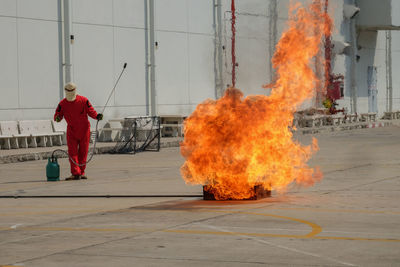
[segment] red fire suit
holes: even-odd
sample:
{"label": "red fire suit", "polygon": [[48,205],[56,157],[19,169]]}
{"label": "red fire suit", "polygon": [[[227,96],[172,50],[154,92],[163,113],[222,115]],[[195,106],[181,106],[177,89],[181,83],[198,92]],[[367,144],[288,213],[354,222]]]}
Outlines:
{"label": "red fire suit", "polygon": [[[57,115],[60,119],[65,118],[67,125],[67,142],[69,155],[76,163],[81,164],[86,163],[90,139],[90,123],[88,119],[88,114],[91,118],[96,119],[97,113],[87,98],[83,96],[77,95],[75,101],[69,101],[65,98],[59,103],[54,116],[54,120],[56,120]],[[70,159],[71,175],[84,175],[85,171],[86,165],[80,166],[75,165]]]}

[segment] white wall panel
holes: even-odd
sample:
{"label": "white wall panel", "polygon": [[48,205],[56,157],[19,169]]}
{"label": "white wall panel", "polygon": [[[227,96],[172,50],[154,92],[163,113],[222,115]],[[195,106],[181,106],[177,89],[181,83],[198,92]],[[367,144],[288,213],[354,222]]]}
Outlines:
{"label": "white wall panel", "polygon": [[0,53],[0,74],[0,109],[11,108],[18,108],[18,99],[19,95],[18,90],[18,85],[17,46],[17,42],[16,19],[12,18],[0,17],[0,36],[7,36],[7,38],[2,39]]}
{"label": "white wall panel", "polygon": [[[396,46],[397,43],[398,45],[400,43],[400,31],[391,31],[392,40],[392,52],[400,52],[400,47],[399,45]],[[395,44],[395,45],[394,47],[393,44]]]}
{"label": "white wall panel", "polygon": [[[123,63],[127,62],[128,66],[106,111],[106,117],[121,117],[129,115],[144,115],[146,111],[144,25],[144,0],[72,0],[73,32],[76,36],[72,54],[73,70],[79,93],[88,97],[96,107],[102,108],[121,70]],[[58,20],[58,8],[63,0],[0,0],[0,34],[4,36],[0,53],[0,92],[4,97],[0,97],[0,119],[29,119],[50,118],[59,100],[59,36],[57,23],[43,20]],[[214,97],[214,78],[213,11],[212,0],[155,0],[156,41],[160,44],[156,52],[156,87],[158,114],[188,114],[204,99]],[[269,81],[269,44],[268,40],[270,0],[236,0],[237,22],[237,85],[246,95],[267,93],[261,86]],[[358,39],[362,49],[358,51],[361,58],[357,64],[358,112],[368,112],[367,67],[373,65],[378,67],[378,108],[380,112],[385,111],[386,98],[385,39],[384,31],[377,34],[363,32]],[[400,109],[400,79],[396,72],[400,67],[400,34],[392,30],[393,92],[393,110]],[[349,23],[343,21],[343,0],[329,2],[330,6],[329,13],[334,16],[335,26],[333,40],[349,40]],[[224,70],[224,84],[230,83],[230,8],[231,0],[222,0],[225,30],[227,34],[226,43],[226,61],[228,68]],[[341,107],[349,107],[348,86],[350,61],[348,56],[337,56],[334,63],[334,73],[345,74],[347,97],[338,101]],[[277,39],[286,27],[286,20],[290,0],[278,0]],[[5,18],[18,15],[22,18]],[[44,97],[36,97],[39,92]]]}
{"label": "white wall panel", "polygon": [[190,97],[190,102],[193,104],[197,104],[203,101],[208,98],[212,98],[215,99],[214,66],[213,48],[214,49],[213,37],[201,35],[189,34],[189,75]]}
{"label": "white wall panel", "polygon": [[0,3],[0,15],[9,16],[16,16],[17,2],[16,0],[1,0]]}
{"label": "white wall panel", "polygon": [[114,8],[113,6],[114,17],[114,25],[118,26],[131,27],[135,27],[144,28],[145,17],[144,6],[144,0],[117,0],[113,1]]}
{"label": "white wall panel", "polygon": [[[117,118],[124,118],[130,116],[142,116],[146,114],[146,107],[144,106],[131,106],[127,107],[123,106],[113,107],[111,106],[106,108],[104,116],[103,124],[110,119]],[[95,126],[95,121],[94,120],[91,127]]]}
{"label": "white wall panel", "polygon": [[[357,100],[357,113],[368,113],[368,98],[366,97],[359,97]],[[378,106],[378,111],[381,112],[379,109],[379,107]],[[349,107],[349,113],[351,109]]]}
{"label": "white wall panel", "polygon": [[376,45],[376,49],[379,50],[385,50],[386,48],[386,31],[377,31]]}
{"label": "white wall panel", "polygon": [[[73,46],[73,76],[77,86],[77,92],[89,98],[94,106],[102,106],[106,103],[108,95],[113,86],[114,78],[113,30],[113,27],[91,25],[75,24],[74,27],[76,36],[76,40]],[[111,99],[109,104],[112,104]]]}
{"label": "white wall panel", "polygon": [[113,0],[72,0],[72,18],[73,22],[84,23],[96,24],[107,25],[113,25],[113,12],[112,14],[113,6]]}
{"label": "white wall panel", "polygon": [[238,64],[237,73],[236,87],[242,90],[245,96],[252,94],[266,94],[266,90],[261,87],[270,81],[270,77],[268,72],[269,66],[268,42],[264,40],[254,39],[249,39],[237,38],[237,51],[236,55]]}
{"label": "white wall panel", "polygon": [[[400,110],[400,75],[397,75],[397,72],[400,68],[400,49],[396,48],[392,50],[392,76],[393,96],[393,110]],[[392,31],[392,38],[393,36],[394,35]],[[399,41],[395,43],[399,44]]]}
{"label": "white wall panel", "polygon": [[392,73],[393,99],[393,110],[400,110],[400,75],[397,74],[400,69],[400,32],[398,31],[392,31]]}
{"label": "white wall panel", "polygon": [[188,6],[188,10],[189,32],[195,33],[214,34],[213,23],[213,0],[189,0],[187,2]]}
{"label": "white wall panel", "polygon": [[196,106],[197,105],[164,105],[160,104],[162,105],[158,105],[158,114],[161,115],[182,115],[187,116],[191,114],[194,110]]}
{"label": "white wall panel", "polygon": [[17,1],[18,15],[19,17],[39,19],[54,20],[58,20],[58,6],[62,0],[33,0],[35,1],[29,0],[14,0]]}
{"label": "white wall panel", "polygon": [[[238,14],[236,21],[236,37],[255,38],[262,38],[267,39],[269,34],[269,18],[262,16],[254,16],[246,14]],[[230,35],[231,29],[230,21],[226,21],[227,25],[227,29]],[[265,48],[268,49],[268,47]]]}
{"label": "white wall panel", "polygon": [[287,20],[288,16],[288,12],[290,4],[290,0],[277,0],[277,6],[278,14],[278,18],[282,18],[286,20]]}
{"label": "white wall panel", "polygon": [[45,108],[35,109],[23,109],[18,112],[16,117],[15,120],[29,120],[48,119],[53,119],[54,114],[58,104],[58,102],[53,102],[55,103],[51,103],[52,107],[44,109]]}
{"label": "white wall panel", "polygon": [[155,18],[156,30],[181,31],[188,31],[188,17],[187,8],[188,0],[167,0],[169,1],[161,0],[155,0]]}
{"label": "white wall panel", "polygon": [[188,57],[187,34],[170,32],[158,32],[159,47],[156,51],[156,84],[157,104],[189,104],[188,75]]}
{"label": "white wall panel", "polygon": [[345,55],[337,55],[334,57],[332,57],[332,72],[335,74],[340,74],[344,75],[346,70],[345,69],[345,60],[347,56]]}
{"label": "white wall panel", "polygon": [[270,2],[271,1],[261,0],[241,0],[239,1],[235,1],[235,7],[238,13],[246,13],[255,15],[259,15],[266,16],[268,13]]}
{"label": "white wall panel", "polygon": [[49,108],[45,109],[46,108],[32,109],[10,109],[0,110],[0,121],[3,120],[33,120],[48,119],[52,119],[57,106],[58,102],[54,103],[54,107]]}
{"label": "white wall panel", "polygon": [[58,22],[23,19],[18,19],[18,39],[19,61],[19,74],[20,98],[21,107],[26,108],[41,108],[50,107],[59,100],[59,53],[58,30]]}
{"label": "white wall panel", "polygon": [[399,12],[400,8],[400,1],[396,0],[392,0],[391,3],[391,9],[392,25],[399,26],[400,24],[400,16]]}
{"label": "white wall panel", "polygon": [[115,28],[115,67],[114,80],[116,81],[122,69],[124,62],[128,64],[115,92],[115,105],[146,105],[145,63],[145,49],[144,30],[139,29],[119,28]]}

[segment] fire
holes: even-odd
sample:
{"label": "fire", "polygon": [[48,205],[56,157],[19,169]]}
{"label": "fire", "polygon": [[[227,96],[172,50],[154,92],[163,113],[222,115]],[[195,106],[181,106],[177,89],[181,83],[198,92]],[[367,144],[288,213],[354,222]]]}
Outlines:
{"label": "fire", "polygon": [[271,190],[284,191],[288,185],[294,182],[301,185],[310,186],[323,177],[318,168],[310,168],[306,164],[314,152],[318,151],[318,144],[314,137],[311,146],[304,146],[293,139],[291,127],[294,113],[301,103],[313,97],[317,80],[311,64],[313,60],[318,54],[323,36],[331,32],[331,21],[328,15],[324,13],[321,1],[314,1],[305,7],[297,3],[291,6],[289,10],[289,27],[283,34],[278,44],[272,61],[277,74],[276,82],[263,87],[272,89],[270,96],[260,95],[252,95],[245,98],[239,89],[233,88],[227,88],[224,96],[216,101],[209,99],[198,105],[196,109],[185,121],[184,140],[181,144],[181,154],[187,160],[181,168],[181,175],[188,184],[210,185],[216,199],[243,199],[252,197],[254,185],[263,185],[265,189]]}

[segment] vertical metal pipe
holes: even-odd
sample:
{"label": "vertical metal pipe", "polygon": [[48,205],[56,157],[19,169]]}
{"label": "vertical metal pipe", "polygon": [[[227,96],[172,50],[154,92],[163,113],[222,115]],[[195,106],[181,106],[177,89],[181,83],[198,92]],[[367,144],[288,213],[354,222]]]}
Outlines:
{"label": "vertical metal pipe", "polygon": [[[322,103],[325,97],[331,97],[331,96],[328,90],[330,85],[331,85],[333,76],[332,73],[331,61],[332,53],[331,46],[332,48],[331,38],[331,34],[325,34],[324,39],[324,75],[318,70],[322,65],[322,61],[320,66],[318,66],[316,70],[317,76],[320,80],[318,83],[319,88],[317,88],[317,107],[322,107]],[[329,0],[325,0],[323,8],[324,9],[324,13],[326,17],[325,24],[328,25],[329,21],[327,21],[329,17],[328,13],[329,5]],[[316,57],[320,60],[322,60],[321,54]]]}
{"label": "vertical metal pipe", "polygon": [[157,124],[158,130],[157,128],[158,134],[158,138],[157,151],[161,150],[160,149],[161,137],[161,119],[160,117],[156,117],[158,125]]}
{"label": "vertical metal pipe", "polygon": [[150,66],[149,61],[149,33],[148,35],[149,29],[149,24],[148,17],[149,19],[148,8],[148,0],[143,0],[144,2],[144,12],[145,32],[145,83],[146,111],[146,115],[149,117],[151,104],[150,104],[149,79],[150,75],[149,74],[149,70]]}
{"label": "vertical metal pipe", "polygon": [[356,58],[357,52],[356,29],[355,20],[351,18],[350,22],[350,26],[351,46],[351,65],[350,69],[351,85],[351,113],[357,113],[357,95],[356,74]]}
{"label": "vertical metal pipe", "polygon": [[273,83],[275,79],[275,71],[273,67],[272,60],[273,56],[275,52],[275,48],[277,40],[277,0],[271,0],[269,6],[269,50],[270,58],[269,63],[270,79],[270,83]]}
{"label": "vertical metal pipe", "polygon": [[134,119],[134,142],[133,140],[134,144],[133,145],[134,151],[133,151],[135,155],[137,151],[137,148],[136,143],[138,134],[137,131],[137,119]]}
{"label": "vertical metal pipe", "polygon": [[324,96],[323,91],[324,93],[324,80],[325,76],[323,72],[324,66],[323,57],[322,46],[318,51],[317,55],[314,58],[314,62],[315,74],[317,78],[315,86],[315,95],[314,102],[315,100],[314,107],[317,108],[321,108]]}
{"label": "vertical metal pipe", "polygon": [[216,100],[221,97],[223,93],[223,89],[222,66],[222,28],[221,5],[221,0],[213,0],[213,18],[214,40],[214,66],[215,96]]}
{"label": "vertical metal pipe", "polygon": [[[328,88],[328,87],[331,82],[332,78],[331,56],[331,46],[332,48],[331,39],[331,35],[325,35],[325,82],[325,87],[326,93]],[[324,14],[328,17],[329,0],[325,0],[324,7]],[[326,21],[325,24],[330,23]]]}
{"label": "vertical metal pipe", "polygon": [[67,83],[72,81],[72,72],[71,51],[71,21],[72,23],[71,16],[71,4],[70,0],[64,0],[64,7],[63,11],[64,15],[64,67],[65,71],[64,82]]}
{"label": "vertical metal pipe", "polygon": [[218,87],[219,89],[219,94],[217,98],[222,97],[224,89],[223,74],[223,55],[222,42],[223,38],[222,33],[222,4],[221,0],[217,0],[217,17],[218,37],[218,63],[219,83]]}
{"label": "vertical metal pipe", "polygon": [[151,112],[151,116],[156,116],[156,99],[155,80],[155,45],[154,34],[155,30],[154,23],[154,0],[149,0],[149,11],[150,43],[150,92]]}
{"label": "vertical metal pipe", "polygon": [[392,77],[392,42],[391,31],[387,29],[386,34],[386,70],[387,90],[387,100],[386,98],[387,110],[388,112],[392,112],[393,98]]}
{"label": "vertical metal pipe", "polygon": [[389,55],[388,60],[389,58],[389,111],[392,112],[393,110],[393,97],[392,74],[392,40],[391,31],[389,31],[389,50],[388,48]]}
{"label": "vertical metal pipe", "polygon": [[57,2],[58,18],[58,35],[59,55],[59,98],[61,101],[64,97],[64,76],[63,63],[64,56],[63,35],[63,23],[64,19],[63,14],[63,9],[62,0],[58,0]]}
{"label": "vertical metal pipe", "polygon": [[231,26],[232,34],[231,41],[232,39],[231,46],[232,68],[232,87],[235,88],[236,84],[236,47],[235,49],[236,43],[236,14],[235,9],[236,11],[235,4],[235,0],[231,0]]}
{"label": "vertical metal pipe", "polygon": [[214,54],[213,52],[214,58],[214,79],[215,95],[215,99],[218,99],[218,78],[219,76],[217,67],[218,63],[218,55],[217,40],[218,36],[216,22],[216,0],[214,0],[212,1],[213,13],[213,24],[212,24],[214,32]]}

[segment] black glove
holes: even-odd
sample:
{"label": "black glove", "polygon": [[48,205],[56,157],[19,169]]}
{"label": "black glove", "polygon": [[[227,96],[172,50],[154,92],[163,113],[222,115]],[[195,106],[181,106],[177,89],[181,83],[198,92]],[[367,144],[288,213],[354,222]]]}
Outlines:
{"label": "black glove", "polygon": [[58,116],[56,116],[55,120],[56,122],[60,122],[61,120],[62,119]]}
{"label": "black glove", "polygon": [[99,113],[96,118],[98,121],[102,120],[103,118],[103,114]]}

